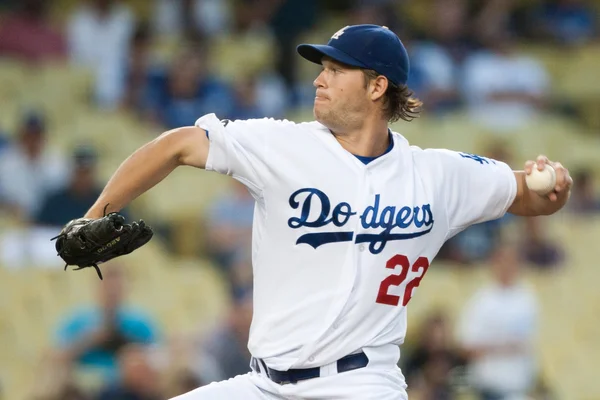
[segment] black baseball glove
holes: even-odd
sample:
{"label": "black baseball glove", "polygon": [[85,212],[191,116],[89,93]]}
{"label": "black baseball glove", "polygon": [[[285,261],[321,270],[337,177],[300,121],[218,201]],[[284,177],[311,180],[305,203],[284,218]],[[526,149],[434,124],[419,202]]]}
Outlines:
{"label": "black baseball glove", "polygon": [[116,257],[128,254],[147,243],[154,236],[151,228],[145,224],[143,220],[129,224],[125,224],[125,218],[117,213],[110,213],[99,219],[91,219],[81,218],[70,221],[62,230],[60,234],[51,240],[57,239],[56,248],[58,255],[66,262],[65,271],[69,265],[77,266],[76,270],[88,267],[94,267],[101,280],[102,276],[98,264],[108,261]]}

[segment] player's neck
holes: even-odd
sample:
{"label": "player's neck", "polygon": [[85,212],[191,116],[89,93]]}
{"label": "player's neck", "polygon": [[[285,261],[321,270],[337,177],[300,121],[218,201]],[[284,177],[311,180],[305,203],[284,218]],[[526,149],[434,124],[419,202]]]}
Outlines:
{"label": "player's neck", "polygon": [[380,120],[375,123],[369,124],[365,123],[360,128],[343,132],[333,132],[334,136],[345,150],[355,155],[367,157],[376,157],[385,153],[389,145],[388,125],[386,121]]}

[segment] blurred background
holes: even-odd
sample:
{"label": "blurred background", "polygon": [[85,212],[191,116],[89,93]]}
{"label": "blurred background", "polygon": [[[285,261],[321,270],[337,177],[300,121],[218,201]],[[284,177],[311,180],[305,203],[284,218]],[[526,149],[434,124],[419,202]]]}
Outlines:
{"label": "blurred background", "polygon": [[247,335],[252,313],[252,277],[249,251],[253,201],[244,187],[218,174],[183,168],[124,210],[130,218],[143,218],[155,228],[157,237],[141,250],[105,265],[102,283],[92,269],[65,273],[49,239],[68,221],[84,214],[114,170],[132,151],[169,128],[192,124],[203,114],[213,112],[223,119],[270,117],[310,121],[317,67],[296,56],[295,46],[302,41],[324,43],[342,26],[358,23],[386,24],[402,38],[412,57],[411,89],[426,103],[422,118],[411,123],[397,123],[392,127],[418,146],[448,148],[495,157],[517,169],[540,153],[568,166],[576,184],[568,207],[552,217],[521,219],[511,217],[471,227],[445,244],[409,309],[409,330],[401,361],[412,400],[477,399],[600,399],[597,364],[600,359],[600,290],[600,56],[599,21],[600,1],[572,0],[87,0],[0,0],[0,398],[13,400],[162,399],[248,371]]}

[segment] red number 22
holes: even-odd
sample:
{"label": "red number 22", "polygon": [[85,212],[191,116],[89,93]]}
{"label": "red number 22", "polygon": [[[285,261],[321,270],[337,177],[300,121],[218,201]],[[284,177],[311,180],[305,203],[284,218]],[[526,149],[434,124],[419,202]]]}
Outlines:
{"label": "red number 22", "polygon": [[407,283],[402,299],[402,306],[406,306],[412,297],[412,292],[414,288],[418,287],[429,266],[429,260],[425,257],[419,257],[411,268],[410,263],[407,257],[403,255],[396,255],[388,260],[385,267],[393,270],[400,265],[401,269],[400,274],[393,274],[387,277],[381,282],[376,302],[382,304],[397,306],[400,302],[400,296],[389,294],[388,291],[390,286],[400,286],[406,279],[410,268],[414,272],[418,272],[422,268],[421,274]]}

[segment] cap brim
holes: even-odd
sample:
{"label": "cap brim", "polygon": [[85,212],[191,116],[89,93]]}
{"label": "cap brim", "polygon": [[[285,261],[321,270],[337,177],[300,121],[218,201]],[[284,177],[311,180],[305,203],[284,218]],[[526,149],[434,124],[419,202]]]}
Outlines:
{"label": "cap brim", "polygon": [[322,57],[327,56],[341,63],[362,68],[369,68],[359,61],[345,53],[331,46],[325,45],[302,44],[297,47],[297,53],[307,60],[317,64],[322,64]]}

